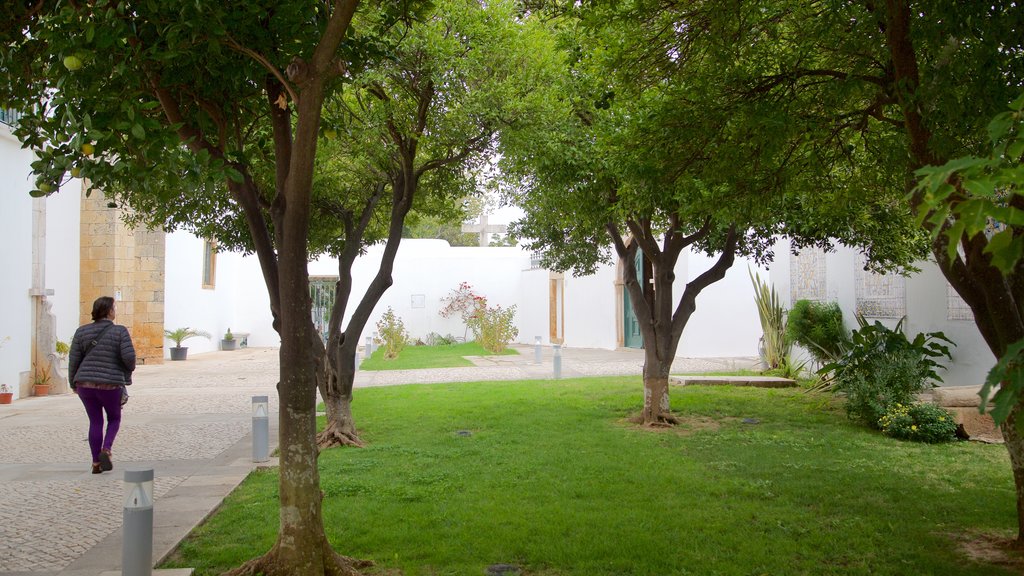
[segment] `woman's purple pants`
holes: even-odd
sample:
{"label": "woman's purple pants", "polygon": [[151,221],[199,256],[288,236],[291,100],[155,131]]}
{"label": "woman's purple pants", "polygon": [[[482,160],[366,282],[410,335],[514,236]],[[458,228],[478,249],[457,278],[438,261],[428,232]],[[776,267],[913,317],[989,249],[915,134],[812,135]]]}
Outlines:
{"label": "woman's purple pants", "polygon": [[[89,426],[88,439],[92,455],[92,463],[98,463],[100,450],[110,450],[118,432],[121,420],[121,389],[106,390],[77,386],[77,393],[85,408],[89,419]],[[104,422],[103,413],[105,410],[107,421],[105,435],[103,430]]]}

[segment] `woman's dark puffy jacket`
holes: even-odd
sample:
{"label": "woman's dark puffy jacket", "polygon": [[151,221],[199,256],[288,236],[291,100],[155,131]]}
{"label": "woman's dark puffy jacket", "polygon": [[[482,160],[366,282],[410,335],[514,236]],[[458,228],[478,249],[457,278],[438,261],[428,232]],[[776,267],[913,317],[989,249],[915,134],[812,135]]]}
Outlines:
{"label": "woman's dark puffy jacket", "polygon": [[[73,390],[78,382],[88,382],[106,384],[131,384],[131,375],[136,365],[136,353],[129,332],[124,326],[114,325],[111,320],[103,319],[79,327],[74,336],[70,347],[69,358],[69,379]],[[100,337],[94,348],[86,354],[89,345],[96,337]]]}

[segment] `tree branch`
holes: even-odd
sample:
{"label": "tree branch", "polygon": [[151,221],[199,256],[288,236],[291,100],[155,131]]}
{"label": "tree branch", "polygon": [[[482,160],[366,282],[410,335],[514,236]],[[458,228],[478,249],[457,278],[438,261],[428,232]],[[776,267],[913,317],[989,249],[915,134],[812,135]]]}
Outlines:
{"label": "tree branch", "polygon": [[232,49],[241,53],[248,55],[259,63],[280,82],[281,86],[287,91],[292,101],[297,103],[299,99],[298,95],[289,82],[277,67],[256,51],[241,45],[230,36],[227,36],[227,45]]}

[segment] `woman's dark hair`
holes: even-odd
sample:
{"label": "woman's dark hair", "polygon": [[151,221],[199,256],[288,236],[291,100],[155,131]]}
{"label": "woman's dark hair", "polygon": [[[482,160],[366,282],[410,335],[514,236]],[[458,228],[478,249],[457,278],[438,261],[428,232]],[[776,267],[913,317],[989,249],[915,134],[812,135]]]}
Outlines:
{"label": "woman's dark hair", "polygon": [[96,321],[107,318],[109,313],[114,306],[114,298],[107,296],[98,297],[94,302],[92,312],[92,317],[93,321]]}

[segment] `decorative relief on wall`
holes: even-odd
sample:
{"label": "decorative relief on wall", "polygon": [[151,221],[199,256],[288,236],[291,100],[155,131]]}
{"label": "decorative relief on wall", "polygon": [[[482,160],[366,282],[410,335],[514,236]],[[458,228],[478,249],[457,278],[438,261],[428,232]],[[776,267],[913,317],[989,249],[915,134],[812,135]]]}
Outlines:
{"label": "decorative relief on wall", "polygon": [[790,254],[790,269],[791,303],[803,299],[823,302],[827,299],[826,262],[824,250],[817,248],[804,248],[797,254]]}
{"label": "decorative relief on wall", "polygon": [[857,254],[856,259],[855,281],[856,309],[857,313],[869,318],[901,318],[906,315],[906,278],[894,273],[884,275],[864,270],[867,260],[863,254]]}
{"label": "decorative relief on wall", "polygon": [[952,286],[947,283],[947,320],[955,320],[974,321],[973,313],[967,303],[959,295]]}

